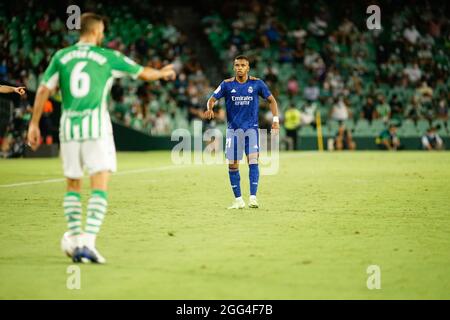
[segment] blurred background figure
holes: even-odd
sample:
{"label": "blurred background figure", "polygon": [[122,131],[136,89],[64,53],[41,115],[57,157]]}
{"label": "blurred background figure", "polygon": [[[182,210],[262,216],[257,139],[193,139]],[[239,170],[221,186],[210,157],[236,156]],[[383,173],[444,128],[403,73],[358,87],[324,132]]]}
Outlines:
{"label": "blurred background figure", "polygon": [[383,130],[377,138],[376,143],[381,150],[386,150],[395,151],[401,149],[400,139],[397,135],[397,126],[393,125],[390,125],[387,129]]}
{"label": "blurred background figure", "polygon": [[437,150],[443,150],[444,148],[443,141],[437,132],[437,128],[435,127],[430,127],[422,137],[421,141],[422,145],[422,149],[430,151]]}
{"label": "blurred background figure", "polygon": [[284,117],[284,125],[286,132],[286,138],[285,140],[287,144],[289,150],[297,150],[297,145],[298,129],[300,128],[301,120],[301,112],[291,103],[289,107],[285,112]]}
{"label": "blurred background figure", "polygon": [[334,144],[335,150],[355,150],[356,148],[356,144],[353,140],[351,132],[352,131],[347,128],[346,127],[344,123],[340,124],[339,128],[334,140]]}
{"label": "blurred background figure", "polygon": [[44,140],[45,144],[50,145],[54,142],[53,141],[52,133],[54,129],[51,117],[53,112],[53,104],[51,100],[47,100],[44,105],[44,107],[40,125],[41,133],[42,136]]}

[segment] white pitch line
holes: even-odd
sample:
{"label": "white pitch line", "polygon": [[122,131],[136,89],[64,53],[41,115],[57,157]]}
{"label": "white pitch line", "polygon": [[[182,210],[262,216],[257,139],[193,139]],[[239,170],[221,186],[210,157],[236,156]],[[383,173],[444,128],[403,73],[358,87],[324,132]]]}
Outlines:
{"label": "white pitch line", "polygon": [[[128,170],[120,172],[114,173],[113,176],[126,175],[128,174],[141,173],[156,171],[164,171],[184,168],[193,167],[195,166],[179,165],[176,166],[173,165],[169,166],[157,167],[151,168],[147,168]],[[58,178],[56,179],[52,179],[32,181],[23,182],[10,184],[0,185],[0,188],[9,188],[16,187],[50,183],[62,182],[66,180],[65,178]],[[83,178],[88,178],[87,176]]]}
{"label": "white pitch line", "polygon": [[32,181],[17,183],[12,184],[0,185],[0,187],[4,188],[13,187],[25,186],[39,184],[53,183],[57,182],[61,182],[65,180],[66,179],[60,178],[56,179],[52,179],[44,180]]}
{"label": "white pitch line", "polygon": [[[201,167],[192,163],[191,165],[173,165],[160,167],[135,169],[123,171],[118,172],[113,174],[113,176],[117,176],[130,174],[137,173],[142,173],[156,171],[162,171],[178,169],[184,168]],[[31,181],[9,184],[0,185],[0,188],[10,188],[24,186],[52,183],[62,182],[66,180],[65,178],[58,178],[54,179]],[[291,158],[298,157],[299,154],[294,153],[292,154],[284,154],[282,158]],[[89,177],[84,177],[87,178]]]}

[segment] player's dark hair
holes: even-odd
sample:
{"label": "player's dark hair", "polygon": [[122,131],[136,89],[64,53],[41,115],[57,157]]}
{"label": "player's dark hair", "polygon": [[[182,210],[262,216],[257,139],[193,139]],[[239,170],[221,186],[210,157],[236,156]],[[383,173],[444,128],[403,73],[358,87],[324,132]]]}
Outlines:
{"label": "player's dark hair", "polygon": [[250,63],[250,61],[248,57],[244,55],[240,55],[236,56],[234,60],[245,60]]}
{"label": "player's dark hair", "polygon": [[105,24],[105,18],[100,15],[93,13],[83,13],[81,16],[81,23],[80,34],[83,35],[91,31],[92,31],[94,25],[95,25],[101,22]]}

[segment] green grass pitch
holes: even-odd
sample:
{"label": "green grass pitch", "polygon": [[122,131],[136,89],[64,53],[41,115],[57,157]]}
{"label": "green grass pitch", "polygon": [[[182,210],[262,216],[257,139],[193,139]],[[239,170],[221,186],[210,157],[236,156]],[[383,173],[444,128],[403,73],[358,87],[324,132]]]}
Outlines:
{"label": "green grass pitch", "polygon": [[[109,208],[98,242],[98,248],[108,260],[107,265],[81,265],[81,290],[70,290],[66,288],[67,268],[72,262],[60,252],[59,241],[66,228],[61,206],[64,190],[59,159],[34,159],[0,160],[0,299],[258,299],[450,299],[450,153],[430,153],[408,152],[302,153],[282,154],[280,170],[276,176],[261,176],[258,196],[261,208],[230,211],[225,208],[233,201],[225,165],[197,165],[178,167],[172,165],[169,152],[118,153],[119,174],[112,177],[109,195]],[[366,285],[368,265],[379,265],[381,272],[381,290],[369,290]],[[243,198],[248,199],[248,167],[241,166]],[[88,194],[86,189],[82,195],[85,207]],[[39,181],[35,184],[16,185],[28,181]]]}

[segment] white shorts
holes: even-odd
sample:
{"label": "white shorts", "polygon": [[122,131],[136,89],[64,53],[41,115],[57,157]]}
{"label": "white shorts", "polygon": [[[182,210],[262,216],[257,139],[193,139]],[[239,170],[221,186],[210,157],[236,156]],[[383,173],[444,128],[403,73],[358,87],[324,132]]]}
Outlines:
{"label": "white shorts", "polygon": [[61,142],[61,154],[64,176],[73,179],[78,179],[83,177],[84,169],[86,169],[90,175],[100,172],[105,171],[115,172],[117,167],[116,158],[116,153],[114,141],[112,134],[106,137],[94,140]]}

